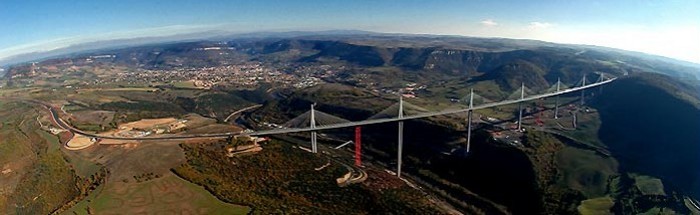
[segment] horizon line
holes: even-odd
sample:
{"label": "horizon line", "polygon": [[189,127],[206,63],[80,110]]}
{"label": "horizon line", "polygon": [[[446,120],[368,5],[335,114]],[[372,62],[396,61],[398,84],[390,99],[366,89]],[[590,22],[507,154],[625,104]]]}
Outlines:
{"label": "horizon line", "polygon": [[[380,31],[356,29],[336,28],[275,28],[246,31],[238,31],[219,28],[225,24],[217,24],[213,25],[173,25],[127,31],[118,31],[101,34],[60,38],[21,45],[0,49],[0,67],[6,67],[36,61],[51,59],[66,55],[121,47],[137,47],[152,44],[203,41],[219,41],[225,37],[232,37],[250,34],[280,34],[297,32],[302,33],[327,33],[335,31],[360,32],[382,35],[409,36],[429,36],[498,39],[534,41],[562,45],[585,46],[610,49],[660,57],[691,64],[700,68],[700,62],[641,51],[618,48],[601,45],[581,43],[565,43],[548,41],[540,39],[491,36],[477,36],[457,34],[423,33]],[[87,44],[126,40],[140,40],[150,39],[157,40],[139,43],[116,45],[105,45],[105,47],[85,48],[81,50],[67,50]],[[25,60],[16,59],[33,54],[39,55],[43,53],[49,55]],[[63,50],[67,53],[49,54],[52,52]],[[162,31],[172,30],[176,32],[164,32]],[[201,35],[207,33],[215,33],[208,35]],[[344,35],[353,35],[351,32]],[[298,35],[302,36],[313,36],[311,35]]]}

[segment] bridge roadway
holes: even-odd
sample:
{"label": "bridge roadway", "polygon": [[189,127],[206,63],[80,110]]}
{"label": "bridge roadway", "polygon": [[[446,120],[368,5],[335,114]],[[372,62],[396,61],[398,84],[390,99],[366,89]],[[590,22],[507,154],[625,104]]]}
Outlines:
{"label": "bridge roadway", "polygon": [[204,134],[194,134],[168,135],[153,137],[121,137],[107,136],[87,133],[77,129],[69,125],[63,121],[52,107],[48,106],[50,112],[55,121],[60,127],[85,136],[105,139],[128,140],[159,140],[180,139],[203,138],[219,138],[242,134],[256,136],[280,134],[306,132],[343,128],[375,124],[403,121],[430,117],[434,116],[454,114],[466,112],[471,110],[475,110],[489,108],[499,106],[512,104],[560,95],[595,87],[609,83],[618,78],[613,78],[607,80],[589,84],[584,86],[572,88],[555,92],[542,94],[523,98],[524,99],[508,100],[475,106],[471,108],[447,110],[436,112],[430,112],[396,118],[375,119],[351,122],[328,125],[323,125],[314,127],[277,129],[251,132],[235,132]]}

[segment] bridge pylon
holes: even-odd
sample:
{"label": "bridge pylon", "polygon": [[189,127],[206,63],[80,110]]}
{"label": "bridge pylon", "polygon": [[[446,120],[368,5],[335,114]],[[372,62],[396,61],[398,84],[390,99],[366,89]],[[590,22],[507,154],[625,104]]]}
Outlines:
{"label": "bridge pylon", "polygon": [[[397,175],[400,179],[401,177],[402,160],[403,142],[403,134],[404,122],[402,121],[398,121],[398,140],[397,161]],[[400,119],[404,118],[403,117],[403,97],[404,96],[400,95],[398,117]]]}
{"label": "bridge pylon", "polygon": [[474,88],[470,89],[469,109],[469,110],[467,113],[467,136],[466,153],[468,154],[470,151],[471,130],[473,110],[472,111],[473,105],[474,93],[473,89]]}
{"label": "bridge pylon", "polygon": [[397,120],[398,126],[398,133],[397,160],[397,176],[401,177],[402,164],[403,150],[403,137],[404,123],[402,119],[424,113],[428,113],[429,111],[425,109],[405,101],[402,94],[399,94],[399,101],[374,115],[368,118],[368,120],[388,119],[395,118],[399,120]]}
{"label": "bridge pylon", "polygon": [[[555,100],[554,119],[558,119],[558,115],[559,99],[559,95],[556,95]],[[556,89],[557,94],[561,89],[561,82],[559,77],[557,80]]]}
{"label": "bridge pylon", "polygon": [[[605,81],[605,77],[604,76],[605,73],[601,72],[598,74],[600,74],[598,79],[597,82],[600,82]],[[602,94],[603,88],[603,86],[601,85],[597,88],[599,88],[599,94]]]}
{"label": "bridge pylon", "polygon": [[[582,107],[585,103],[585,89],[582,89],[581,92],[580,100],[580,104]],[[585,87],[586,85],[586,74],[584,74],[583,77],[582,82],[582,86],[580,87]]]}
{"label": "bridge pylon", "polygon": [[361,165],[361,126],[356,126],[355,129],[355,139],[354,143],[355,147],[355,166],[360,167]]}
{"label": "bridge pylon", "polygon": [[310,110],[288,121],[280,126],[286,129],[289,128],[310,128],[311,138],[311,151],[316,154],[318,151],[317,133],[316,129],[319,126],[325,126],[337,124],[348,123],[351,121],[338,117],[319,111],[315,109],[316,103],[311,104]]}
{"label": "bridge pylon", "polygon": [[[312,131],[311,134],[311,139],[312,151],[313,153],[317,153],[317,133],[316,131]],[[316,128],[315,115],[315,108],[314,110],[315,103],[313,104],[311,104],[310,117],[310,128]]]}
{"label": "bridge pylon", "polygon": [[522,131],[522,113],[523,115],[522,104],[524,99],[525,89],[524,82],[520,84],[522,85],[521,86],[520,100],[518,103],[518,123],[517,127],[518,131]]}

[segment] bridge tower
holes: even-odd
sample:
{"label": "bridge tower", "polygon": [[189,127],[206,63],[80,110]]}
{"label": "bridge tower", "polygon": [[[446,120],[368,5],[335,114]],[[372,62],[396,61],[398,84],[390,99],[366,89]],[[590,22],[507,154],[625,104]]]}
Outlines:
{"label": "bridge tower", "polygon": [[[554,119],[558,119],[558,111],[559,99],[559,95],[556,95],[555,100],[555,106],[554,115]],[[560,78],[558,78],[556,88],[556,89],[557,94],[560,90],[561,83]]]}
{"label": "bridge tower", "polygon": [[473,87],[470,91],[469,107],[469,111],[467,113],[467,139],[466,152],[467,154],[471,151],[470,150],[471,130],[473,110],[472,111],[473,105],[474,94]]}
{"label": "bridge tower", "polygon": [[[583,89],[581,90],[581,94],[580,101],[582,107],[585,103],[585,99],[584,101],[585,95],[585,89]],[[585,87],[586,85],[586,76],[584,73],[582,81],[582,87]]]}
{"label": "bridge tower", "polygon": [[[397,171],[397,175],[400,179],[401,177],[402,158],[403,142],[403,132],[404,122],[399,120],[398,125],[398,140]],[[399,104],[398,119],[402,119],[403,117],[403,97],[401,94],[400,97]]]}
{"label": "bridge tower", "polygon": [[[312,131],[311,134],[311,139],[312,151],[313,153],[317,153],[317,135],[316,131]],[[315,103],[313,104],[311,104],[310,119],[310,128],[316,128],[315,115],[315,108],[314,110]]]}
{"label": "bridge tower", "polygon": [[345,119],[328,114],[321,111],[317,111],[315,108],[316,103],[310,104],[310,110],[282,124],[282,127],[287,128],[306,128],[311,134],[311,152],[316,153],[318,152],[317,132],[316,129],[320,126],[326,126],[336,124],[348,123],[351,122]]}
{"label": "bridge tower", "polygon": [[522,131],[522,112],[523,114],[522,105],[523,101],[522,101],[524,98],[524,94],[525,90],[524,83],[521,83],[521,88],[520,101],[518,104],[518,112],[519,110],[518,117],[518,126],[517,124],[518,131]]}
{"label": "bridge tower", "polygon": [[[601,71],[600,76],[598,76],[598,82],[602,82],[605,81],[605,73],[602,73]],[[598,94],[602,94],[603,92],[603,85],[599,85],[601,86],[598,86]]]}
{"label": "bridge tower", "polygon": [[361,126],[356,126],[355,129],[355,139],[354,143],[355,147],[355,166],[360,167],[361,165]]}
{"label": "bridge tower", "polygon": [[429,113],[429,111],[425,109],[412,104],[408,102],[403,100],[403,94],[399,94],[399,101],[372,116],[368,118],[368,120],[389,119],[398,123],[397,156],[397,166],[396,171],[398,177],[401,177],[402,172],[403,156],[403,145],[404,139],[403,135],[404,125],[404,120],[407,116],[410,117],[414,114]]}

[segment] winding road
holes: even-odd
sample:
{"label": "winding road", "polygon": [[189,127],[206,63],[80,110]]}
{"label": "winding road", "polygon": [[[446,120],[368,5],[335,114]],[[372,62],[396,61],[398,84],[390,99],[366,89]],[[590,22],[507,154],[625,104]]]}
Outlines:
{"label": "winding road", "polygon": [[262,104],[257,104],[247,107],[243,108],[232,113],[226,118],[225,117],[224,122],[228,122],[229,121],[231,117],[235,116],[237,114],[254,109],[261,107],[262,107]]}

